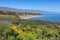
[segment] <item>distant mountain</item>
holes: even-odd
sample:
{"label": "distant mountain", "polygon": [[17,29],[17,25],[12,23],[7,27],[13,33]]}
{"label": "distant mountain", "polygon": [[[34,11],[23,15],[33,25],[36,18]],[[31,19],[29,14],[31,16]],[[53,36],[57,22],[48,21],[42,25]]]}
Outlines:
{"label": "distant mountain", "polygon": [[56,13],[60,14],[59,12],[51,12],[39,10],[33,10],[21,9],[14,8],[4,7],[0,7],[0,11],[7,11],[18,12],[23,12],[32,13],[43,14],[56,14]]}
{"label": "distant mountain", "polygon": [[18,12],[23,12],[34,13],[41,13],[43,11],[37,10],[33,10],[21,9],[14,8],[4,7],[0,7],[0,11],[7,11]]}

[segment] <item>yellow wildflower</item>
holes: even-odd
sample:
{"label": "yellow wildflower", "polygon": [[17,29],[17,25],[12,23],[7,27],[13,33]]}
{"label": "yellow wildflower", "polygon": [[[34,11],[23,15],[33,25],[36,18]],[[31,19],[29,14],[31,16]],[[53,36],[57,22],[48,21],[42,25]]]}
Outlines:
{"label": "yellow wildflower", "polygon": [[30,28],[30,26],[26,26],[25,28],[24,26],[24,30],[29,30]]}
{"label": "yellow wildflower", "polygon": [[11,26],[11,29],[16,30],[16,26]]}
{"label": "yellow wildflower", "polygon": [[13,31],[17,32],[19,30],[16,29]]}
{"label": "yellow wildflower", "polygon": [[38,28],[37,29],[36,28],[37,32],[42,32],[42,30]]}
{"label": "yellow wildflower", "polygon": [[22,33],[22,30],[18,30],[17,33]]}
{"label": "yellow wildflower", "polygon": [[27,34],[30,36],[32,36],[32,33],[30,32]]}
{"label": "yellow wildflower", "polygon": [[33,38],[36,38],[37,35],[35,34],[33,34]]}
{"label": "yellow wildflower", "polygon": [[26,35],[28,34],[24,32],[21,34]]}

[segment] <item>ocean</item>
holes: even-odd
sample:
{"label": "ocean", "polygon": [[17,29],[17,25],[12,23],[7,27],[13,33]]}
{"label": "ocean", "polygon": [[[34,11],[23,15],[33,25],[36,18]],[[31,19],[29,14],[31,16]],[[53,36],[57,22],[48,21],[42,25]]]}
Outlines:
{"label": "ocean", "polygon": [[28,20],[44,20],[52,22],[59,22],[60,24],[60,14],[42,14],[42,17],[31,18]]}

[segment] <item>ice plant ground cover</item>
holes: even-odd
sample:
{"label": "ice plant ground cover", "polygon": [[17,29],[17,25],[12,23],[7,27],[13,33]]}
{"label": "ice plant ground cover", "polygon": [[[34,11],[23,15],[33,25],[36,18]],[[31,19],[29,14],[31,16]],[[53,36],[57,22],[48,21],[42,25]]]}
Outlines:
{"label": "ice plant ground cover", "polygon": [[27,25],[23,27],[16,27],[15,25],[11,25],[8,27],[1,27],[0,30],[0,40],[59,40],[60,38],[60,29],[52,29],[45,27],[31,27]]}

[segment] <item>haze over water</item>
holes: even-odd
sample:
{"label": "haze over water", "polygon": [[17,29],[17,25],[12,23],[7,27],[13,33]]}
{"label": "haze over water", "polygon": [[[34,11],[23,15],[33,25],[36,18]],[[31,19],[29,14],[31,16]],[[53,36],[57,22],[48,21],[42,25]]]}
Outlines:
{"label": "haze over water", "polygon": [[30,20],[44,20],[52,22],[59,22],[60,24],[60,14],[43,14],[42,17],[30,18]]}

